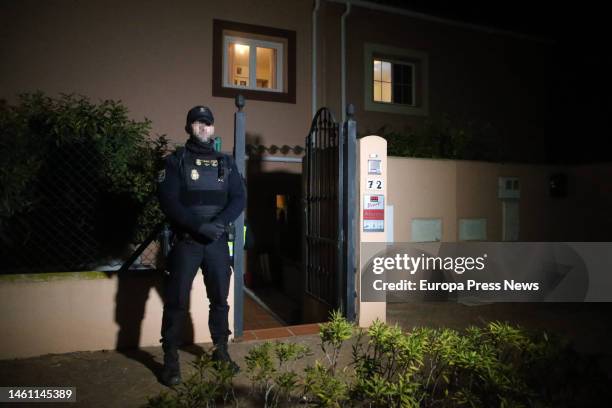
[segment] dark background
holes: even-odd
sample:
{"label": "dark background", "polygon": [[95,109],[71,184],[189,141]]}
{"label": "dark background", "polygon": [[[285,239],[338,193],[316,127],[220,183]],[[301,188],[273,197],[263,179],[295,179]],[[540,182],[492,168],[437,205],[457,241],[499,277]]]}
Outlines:
{"label": "dark background", "polygon": [[611,149],[607,146],[608,126],[611,110],[610,93],[612,89],[610,77],[612,72],[609,38],[609,15],[603,2],[555,2],[518,0],[514,1],[489,1],[477,0],[459,1],[421,0],[370,0],[373,2],[450,19],[519,33],[550,41],[555,50],[555,70],[551,73],[555,86],[551,99],[551,109],[543,109],[543,114],[549,115],[550,130],[547,135],[548,157],[546,161],[552,163],[572,164],[611,161]]}

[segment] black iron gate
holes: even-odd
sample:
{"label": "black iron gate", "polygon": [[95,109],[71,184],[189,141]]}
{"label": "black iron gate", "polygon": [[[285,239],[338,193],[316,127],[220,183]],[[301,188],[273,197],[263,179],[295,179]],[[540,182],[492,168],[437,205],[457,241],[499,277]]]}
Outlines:
{"label": "black iron gate", "polygon": [[329,308],[341,310],[348,319],[354,320],[355,316],[354,222],[355,204],[355,163],[356,129],[355,122],[352,118],[353,106],[349,105],[347,120],[341,127],[335,120],[329,109],[321,108],[314,117],[305,143],[306,149],[303,166],[304,202],[304,261],[306,281],[306,293]]}

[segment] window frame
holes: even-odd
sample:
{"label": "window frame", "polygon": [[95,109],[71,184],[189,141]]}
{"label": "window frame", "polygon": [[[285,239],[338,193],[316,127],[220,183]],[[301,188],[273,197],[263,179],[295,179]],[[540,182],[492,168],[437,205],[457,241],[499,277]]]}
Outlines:
{"label": "window frame", "polygon": [[[377,80],[373,77],[372,86],[372,102],[375,103],[389,104],[402,106],[417,107],[416,102],[416,89],[417,85],[416,80],[416,63],[414,62],[399,60],[392,58],[374,56],[372,62],[372,66],[374,61],[387,62],[391,64],[391,73],[390,71],[391,79],[390,83],[391,85],[391,102],[381,101],[376,101],[374,98],[374,84]],[[393,65],[402,65],[411,66],[412,68],[411,88],[412,94],[412,104],[406,104],[394,102],[394,95],[393,91],[394,85],[393,69]],[[378,82],[384,82],[383,80]]]}
{"label": "window frame", "polygon": [[[283,78],[285,70],[283,62],[284,62],[283,44],[278,42],[267,41],[235,36],[227,35],[223,37],[224,44],[223,63],[223,86],[226,87],[247,90],[270,92],[283,92]],[[228,66],[229,62],[228,54],[228,50],[230,43],[236,43],[249,46],[249,77],[250,85],[246,87],[238,85],[235,85],[230,82]],[[270,48],[276,50],[276,88],[258,88],[256,82],[256,73],[257,69],[256,62],[256,49],[259,48]]]}
{"label": "window frame", "polygon": [[[364,106],[366,111],[371,111],[409,115],[422,116],[427,116],[429,109],[428,66],[428,54],[424,52],[415,50],[394,47],[386,45],[370,43],[364,43]],[[374,101],[374,59],[385,61],[406,64],[413,64],[413,105],[401,104],[392,102]]]}
{"label": "window frame", "polygon": [[[213,31],[212,86],[213,96],[234,98],[238,94],[243,95],[246,99],[290,103],[296,104],[296,35],[295,31],[213,19]],[[281,50],[282,58],[281,69],[277,69],[277,77],[281,75],[281,80],[277,82],[277,89],[261,88],[256,88],[256,77],[254,77],[254,87],[235,86],[227,83],[228,79],[227,68],[228,62],[227,58],[226,37],[242,38],[254,43],[258,42],[262,43],[281,44],[285,49]],[[251,35],[255,37],[260,36],[279,38],[279,42],[264,40],[260,38],[248,37]],[[248,69],[251,70],[251,62]],[[277,52],[277,62],[279,57]]]}

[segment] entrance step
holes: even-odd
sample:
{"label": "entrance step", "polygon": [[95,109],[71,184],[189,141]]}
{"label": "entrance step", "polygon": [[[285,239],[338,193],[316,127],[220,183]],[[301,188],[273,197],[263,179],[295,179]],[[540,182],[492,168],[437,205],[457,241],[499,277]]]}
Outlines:
{"label": "entrance step", "polygon": [[243,330],[243,336],[235,338],[237,342],[261,340],[269,340],[290,337],[313,334],[319,333],[319,325],[315,323],[313,324],[309,324],[262,329],[254,330]]}

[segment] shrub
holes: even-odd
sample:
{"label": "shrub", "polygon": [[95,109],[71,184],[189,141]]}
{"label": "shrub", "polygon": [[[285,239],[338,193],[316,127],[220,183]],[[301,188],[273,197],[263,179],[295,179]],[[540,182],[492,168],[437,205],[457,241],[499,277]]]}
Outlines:
{"label": "shrub", "polygon": [[[39,93],[21,95],[15,107],[0,102],[0,158],[3,164],[0,174],[0,241],[13,261],[13,265],[4,264],[3,268],[23,266],[71,269],[79,268],[108,253],[119,252],[128,244],[142,241],[151,228],[163,218],[155,200],[151,200],[155,187],[154,180],[168,146],[164,135],[150,138],[151,122],[147,119],[141,122],[129,119],[127,108],[120,102],[108,100],[95,104],[83,96],[69,95],[52,98]],[[29,251],[37,251],[38,257],[32,257]]]}
{"label": "shrub", "polygon": [[417,125],[400,131],[395,130],[388,126],[384,126],[373,132],[368,130],[364,135],[375,134],[387,139],[388,156],[435,158],[471,160],[499,161],[506,158],[502,157],[500,134],[490,123],[473,120],[469,121],[452,118],[447,115],[442,115],[425,119]]}
{"label": "shrub", "polygon": [[227,403],[236,401],[233,386],[233,380],[235,376],[234,370],[228,362],[213,361],[210,353],[205,353],[192,363],[193,371],[187,379],[169,392],[162,392],[159,395],[149,399],[147,407],[152,408],[177,408],[200,407],[207,408],[216,406],[218,402]]}
{"label": "shrub", "polygon": [[339,311],[331,311],[329,322],[318,325],[320,329],[321,348],[325,355],[328,361],[331,374],[334,375],[336,371],[337,361],[341,348],[345,341],[349,340],[353,334],[354,326],[345,319]]}
{"label": "shrub", "polygon": [[347,382],[342,378],[333,374],[329,368],[325,366],[317,360],[314,365],[306,368],[306,374],[304,382],[304,394],[305,400],[311,404],[319,407],[334,408],[343,406],[345,402],[349,400],[349,388]]}
{"label": "shrub", "polygon": [[291,401],[299,385],[300,377],[293,369],[293,363],[310,354],[310,349],[303,344],[275,342],[276,343],[265,342],[250,349],[245,359],[247,368],[247,374],[253,385],[253,390],[262,397],[265,407],[277,407],[281,401]]}
{"label": "shrub", "polygon": [[[398,326],[392,327],[377,320],[367,331],[367,341],[362,332],[353,348],[353,364],[355,368],[355,380],[352,390],[352,397],[368,406],[420,406],[424,407],[485,406],[596,406],[596,399],[608,394],[604,385],[606,377],[589,358],[576,356],[567,342],[540,332],[531,333],[506,323],[492,322],[482,328],[470,327],[463,332],[447,329],[418,328],[409,333],[403,333]],[[574,370],[582,364],[583,370]],[[580,365],[572,362],[581,361]]]}
{"label": "shrub", "polygon": [[[290,363],[307,356],[307,348],[291,343],[265,343],[252,347],[246,359],[248,376],[266,407],[295,403],[295,395],[302,388],[302,403],[311,406],[335,408],[344,407],[545,407],[601,406],[601,402],[610,399],[608,379],[598,366],[596,359],[575,353],[566,340],[543,332],[529,332],[519,327],[494,321],[483,327],[470,327],[463,331],[448,329],[417,328],[408,333],[377,320],[366,330],[359,330],[353,339],[354,327],[335,311],[328,322],[320,325],[321,348],[326,356],[323,362],[317,360],[302,373],[292,369]],[[350,364],[338,371],[338,358],[345,343],[353,340]],[[173,404],[185,400],[184,393],[174,397],[163,394],[158,397],[160,403]],[[212,391],[205,391],[204,395],[211,395]],[[157,405],[169,407],[185,405]],[[207,382],[202,376],[199,381]],[[210,384],[203,389],[210,390]]]}
{"label": "shrub", "polygon": [[187,399],[187,406],[199,406],[202,402],[213,405],[216,400],[220,399],[225,403],[229,401],[235,400],[234,390],[232,384],[235,372],[230,363],[221,361],[212,361],[210,353],[205,353],[194,362],[195,372],[182,386],[179,390]]}
{"label": "shrub", "polygon": [[[355,379],[352,390],[352,394],[355,399],[367,401],[374,406],[384,406],[391,404],[402,406],[417,406],[417,395],[424,392],[422,384],[425,375],[423,371],[424,360],[431,332],[429,329],[418,329],[409,336],[403,334],[399,326],[389,326],[377,319],[367,331],[360,330],[352,351],[352,362],[355,369]],[[368,338],[364,340],[366,332]]]}

